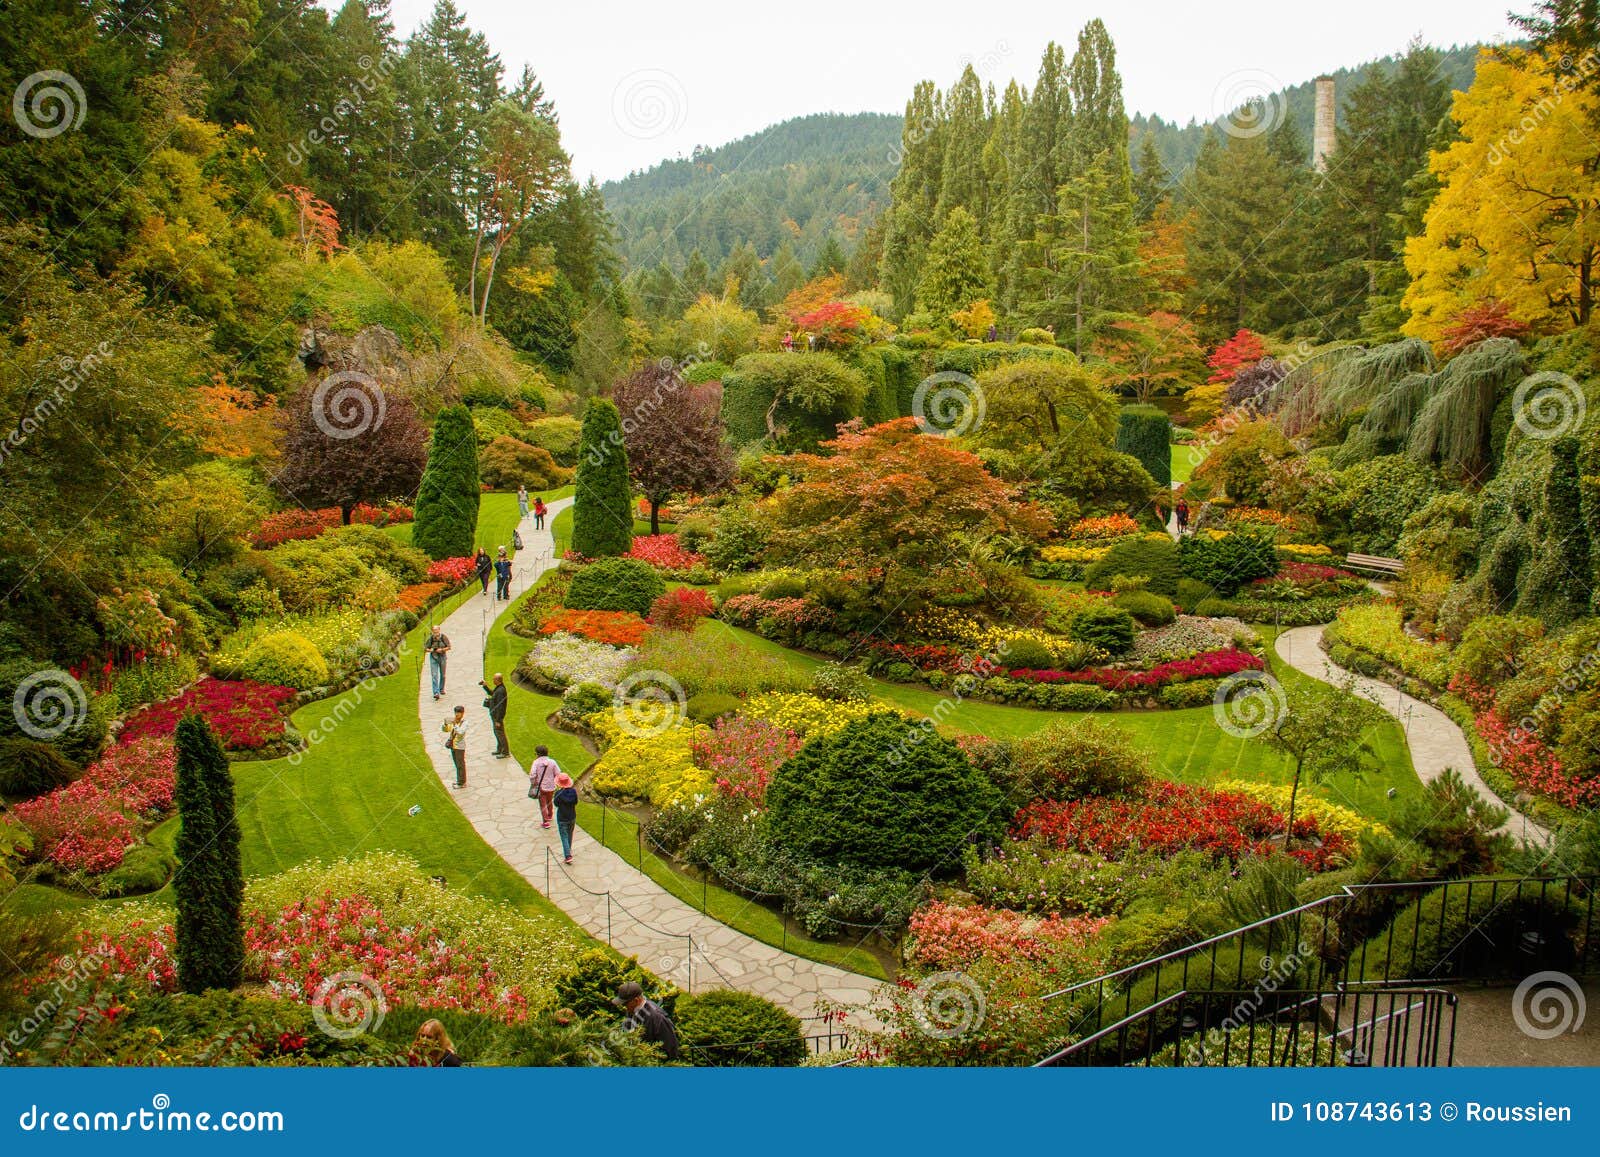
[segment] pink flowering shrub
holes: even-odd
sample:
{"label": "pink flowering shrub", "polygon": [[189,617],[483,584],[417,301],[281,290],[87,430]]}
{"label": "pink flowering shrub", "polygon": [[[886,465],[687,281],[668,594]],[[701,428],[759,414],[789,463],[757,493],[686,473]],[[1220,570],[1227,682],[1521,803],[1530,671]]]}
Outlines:
{"label": "pink flowering shrub", "polygon": [[759,806],[764,803],[765,792],[774,771],[801,749],[804,741],[798,734],[763,720],[742,716],[723,716],[712,728],[697,731],[689,743],[693,765],[711,773],[721,794],[746,799]]}
{"label": "pink flowering shrub", "polygon": [[1018,669],[1007,672],[1010,678],[1041,683],[1089,683],[1114,691],[1131,690],[1153,690],[1174,683],[1197,679],[1225,677],[1239,672],[1265,669],[1263,661],[1245,650],[1221,649],[1202,653],[1193,657],[1161,664],[1144,671],[1109,668],[1090,668],[1074,671]]}
{"label": "pink flowering shrub", "polygon": [[779,632],[792,634],[815,629],[825,629],[832,625],[834,616],[827,608],[803,598],[767,599],[755,594],[746,594],[727,599],[722,605],[721,614],[725,620],[736,625],[754,629],[765,619]]}
{"label": "pink flowering shrub", "polygon": [[73,783],[13,808],[14,814],[34,838],[33,855],[66,870],[98,874],[120,866],[127,848],[137,841],[143,822],[156,820],[171,809],[175,780],[175,750],[170,739],[147,738],[112,748]]}
{"label": "pink flowering shrub", "polygon": [[707,562],[704,555],[683,549],[679,544],[676,533],[637,536],[633,539],[631,548],[624,557],[642,561],[663,570],[676,571],[689,570],[703,565]]}
{"label": "pink flowering shrub", "polygon": [[1108,917],[1083,916],[1064,918],[1057,915],[1037,916],[980,906],[958,906],[937,902],[919,910],[910,920],[908,955],[913,962],[931,969],[960,969],[979,960],[998,962],[1057,960],[1063,955],[1078,957],[1086,963],[1096,955],[1089,944],[1112,920]]}

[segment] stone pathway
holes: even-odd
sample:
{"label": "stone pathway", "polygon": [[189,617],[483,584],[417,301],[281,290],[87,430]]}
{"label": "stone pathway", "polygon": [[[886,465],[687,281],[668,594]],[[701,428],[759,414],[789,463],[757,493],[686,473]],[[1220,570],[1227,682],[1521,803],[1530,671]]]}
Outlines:
{"label": "stone pathway", "polygon": [[[1298,671],[1323,682],[1336,683],[1352,680],[1355,692],[1372,701],[1401,722],[1417,775],[1425,783],[1431,782],[1453,766],[1465,781],[1490,801],[1502,802],[1477,773],[1467,738],[1453,720],[1438,709],[1381,681],[1348,672],[1332,663],[1320,646],[1324,625],[1286,629],[1277,637],[1276,650],[1280,658]],[[1550,831],[1513,809],[1511,817],[1501,830],[1525,842],[1548,845]]]}
{"label": "stone pathway", "polygon": [[[527,776],[520,758],[493,759],[493,738],[477,682],[484,668],[485,643],[500,611],[511,604],[496,603],[490,596],[475,595],[443,622],[451,642],[446,697],[434,703],[425,662],[419,688],[419,713],[425,742],[437,774],[448,788],[455,783],[454,765],[440,738],[441,725],[456,703],[468,706],[467,788],[450,794],[483,839],[510,865],[590,933],[688,991],[728,986],[762,995],[801,1017],[815,1016],[817,998],[864,1005],[881,985],[879,981],[789,954],[736,931],[680,901],[578,827],[573,838],[574,865],[562,865],[558,832],[540,827],[537,803],[527,797]],[[550,530],[533,530],[531,516],[519,525],[525,546],[516,559],[512,601],[556,563]],[[571,498],[549,503],[546,526],[571,502]]]}

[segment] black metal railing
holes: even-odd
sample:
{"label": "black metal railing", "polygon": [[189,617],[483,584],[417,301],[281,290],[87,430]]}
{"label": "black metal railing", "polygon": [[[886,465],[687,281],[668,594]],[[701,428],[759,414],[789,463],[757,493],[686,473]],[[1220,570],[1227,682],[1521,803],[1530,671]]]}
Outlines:
{"label": "black metal railing", "polygon": [[1100,1036],[1118,1026],[1149,1026],[1161,1020],[1173,997],[1183,994],[1248,991],[1269,977],[1272,989],[1335,996],[1363,987],[1427,989],[1442,982],[1493,981],[1552,968],[1576,976],[1600,972],[1600,947],[1596,943],[1596,898],[1600,876],[1502,877],[1347,886],[1331,896],[1282,912],[1189,946],[1047,994],[1043,1000],[1069,1004],[1068,1030],[1057,1056],[1072,1042]]}
{"label": "black metal railing", "polygon": [[1457,997],[1441,988],[1352,988],[1328,993],[1293,990],[1264,991],[1260,987],[1235,991],[1178,991],[1071,1044],[1039,1062],[1036,1067],[1110,1066],[1206,1067],[1433,1067],[1453,1062]]}

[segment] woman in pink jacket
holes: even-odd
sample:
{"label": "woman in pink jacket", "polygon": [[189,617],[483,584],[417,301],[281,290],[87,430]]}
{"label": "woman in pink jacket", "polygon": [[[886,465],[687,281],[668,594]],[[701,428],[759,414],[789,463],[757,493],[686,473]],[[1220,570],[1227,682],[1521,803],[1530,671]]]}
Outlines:
{"label": "woman in pink jacket", "polygon": [[550,757],[546,745],[538,745],[536,749],[536,758],[529,770],[530,780],[529,795],[539,800],[543,828],[550,828],[554,811],[553,800],[557,785],[557,777],[561,774],[559,765]]}

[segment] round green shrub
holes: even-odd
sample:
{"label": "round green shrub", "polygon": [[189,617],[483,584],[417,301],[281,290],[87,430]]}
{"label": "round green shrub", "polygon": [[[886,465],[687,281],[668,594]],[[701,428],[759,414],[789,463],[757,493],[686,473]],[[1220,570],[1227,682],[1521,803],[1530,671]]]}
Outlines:
{"label": "round green shrub", "polygon": [[803,860],[868,867],[889,867],[947,875],[959,869],[962,852],[970,840],[995,841],[1004,833],[1004,798],[952,742],[891,712],[876,712],[829,735],[815,737],[775,772],[768,790],[768,818],[773,841],[781,849]]}
{"label": "round green shrub", "polygon": [[1175,601],[1188,613],[1192,613],[1203,601],[1216,598],[1216,593],[1209,585],[1192,579],[1183,578],[1178,581],[1175,594]]}
{"label": "round green shrub", "polygon": [[683,517],[676,523],[675,530],[680,547],[687,551],[696,552],[715,534],[716,524],[714,519],[707,515],[691,514]]}
{"label": "round green shrub", "polygon": [[1136,626],[1132,615],[1126,610],[1109,602],[1103,602],[1088,607],[1074,615],[1068,625],[1067,635],[1076,641],[1099,647],[1113,655],[1124,654],[1131,649],[1136,631]]}
{"label": "round green shrub", "polygon": [[239,669],[245,677],[260,682],[291,687],[303,690],[325,685],[330,677],[327,663],[314,644],[299,632],[286,630],[264,635],[246,653]]}
{"label": "round green shrub", "polygon": [[174,864],[172,857],[163,849],[147,844],[141,844],[127,850],[121,864],[97,880],[95,890],[103,899],[155,892],[162,888],[170,877]]}
{"label": "round green shrub", "polygon": [[480,480],[495,489],[513,489],[525,484],[531,492],[556,488],[570,479],[570,473],[559,466],[548,451],[513,438],[501,436],[494,439],[480,452],[479,461]]}
{"label": "round green shrub", "polygon": [[1003,664],[1007,669],[1021,669],[1044,670],[1054,668],[1056,664],[1054,655],[1049,648],[1039,641],[1026,638],[1008,640],[1004,647]]}
{"label": "round green shrub", "polygon": [[845,701],[866,701],[871,699],[870,683],[868,678],[860,668],[839,662],[827,662],[815,669],[812,678],[812,689],[821,698]]}
{"label": "round green shrub", "polygon": [[1223,597],[1232,595],[1242,586],[1255,579],[1272,577],[1278,570],[1277,554],[1271,534],[1253,530],[1237,530],[1215,539],[1206,533],[1196,533],[1185,536],[1179,547],[1180,566],[1183,576],[1207,584]]}
{"label": "round green shrub", "polygon": [[1189,613],[1203,617],[1217,617],[1230,616],[1233,611],[1232,605],[1224,599],[1213,597],[1207,597],[1196,604]]}
{"label": "round green shrub", "polygon": [[583,716],[610,709],[614,702],[614,694],[598,683],[586,682],[569,687],[563,694],[561,710],[569,716]]}
{"label": "round green shrub", "polygon": [[1163,490],[1169,489],[1171,482],[1171,455],[1170,451],[1172,426],[1169,416],[1159,408],[1151,405],[1124,406],[1119,415],[1115,449],[1136,457]]}
{"label": "round green shrub", "polygon": [[1179,545],[1164,535],[1157,537],[1153,535],[1115,543],[1104,557],[1085,567],[1083,580],[1088,590],[1109,590],[1113,576],[1143,576],[1148,579],[1144,589],[1163,595],[1173,596],[1182,577]]}
{"label": "round green shrub", "polygon": [[655,569],[648,564],[635,559],[605,558],[582,567],[575,576],[564,600],[566,606],[573,609],[631,612],[642,616],[648,614],[652,604],[666,592],[665,583]]}
{"label": "round green shrub", "polygon": [[743,702],[734,695],[711,692],[701,692],[690,697],[685,706],[686,716],[695,721],[709,726],[721,717],[737,713]]}
{"label": "round green shrub", "polygon": [[1019,344],[1055,345],[1055,335],[1050,330],[1040,327],[1029,327],[1022,330],[1018,335],[1017,340]]}
{"label": "round green shrub", "polygon": [[66,785],[72,781],[79,769],[53,745],[29,739],[10,738],[0,741],[0,794],[14,800],[30,799]]}
{"label": "round green shrub", "polygon": [[671,1016],[679,996],[677,990],[639,964],[636,958],[623,959],[609,949],[597,948],[584,952],[571,969],[557,978],[554,984],[555,1007],[570,1009],[579,1016],[600,1015],[615,1018],[617,1014],[613,1001],[618,987],[627,980],[639,983],[645,994]]}
{"label": "round green shrub", "polygon": [[1141,624],[1148,627],[1164,625],[1174,621],[1176,614],[1170,599],[1148,591],[1131,591],[1117,596],[1114,600],[1115,604],[1131,613]]}
{"label": "round green shrub", "polygon": [[728,989],[715,989],[678,998],[674,1023],[689,1060],[697,1066],[719,1066],[785,1067],[800,1064],[807,1052],[799,1020],[770,1001],[755,994]]}
{"label": "round green shrub", "polygon": [[794,575],[780,575],[771,579],[762,586],[760,593],[762,598],[770,600],[800,598],[806,594],[807,586],[805,579]]}

